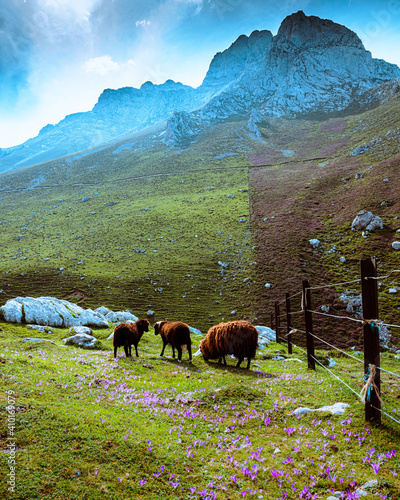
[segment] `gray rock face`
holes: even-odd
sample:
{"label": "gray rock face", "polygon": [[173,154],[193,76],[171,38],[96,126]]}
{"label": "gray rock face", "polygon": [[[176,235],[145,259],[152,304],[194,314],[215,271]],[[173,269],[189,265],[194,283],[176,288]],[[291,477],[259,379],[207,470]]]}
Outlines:
{"label": "gray rock face", "polygon": [[193,115],[184,111],[180,111],[178,112],[174,112],[171,118],[167,122],[167,126],[165,134],[164,143],[169,146],[176,146],[185,141],[198,134],[200,130],[198,122]]}
{"label": "gray rock face", "polygon": [[[194,112],[192,118],[200,126],[199,118],[207,123],[220,121],[236,114],[247,116],[252,108],[260,109],[264,116],[292,116],[313,112],[327,112],[344,109],[368,91],[394,78],[400,77],[400,70],[397,66],[372,57],[356,34],[342,25],[313,16],[308,17],[301,10],[283,20],[276,37],[268,31],[255,31],[249,37],[241,35],[228,49],[214,56],[202,85],[196,89],[168,80],[162,86],[147,82],[139,89],[127,87],[117,90],[106,89],[101,95],[97,103],[90,112],[69,115],[55,126],[45,126],[37,136],[18,146],[0,150],[0,172],[30,165],[91,148],[104,149],[101,145],[118,137],[135,132],[158,122],[166,120],[176,112]],[[193,122],[189,127],[184,126],[186,135],[195,132],[196,127]],[[176,140],[175,131],[167,131],[167,140]],[[66,160],[71,161],[89,153],[81,153]],[[174,117],[178,127],[179,118]]]}
{"label": "gray rock face", "polygon": [[362,210],[357,215],[353,221],[351,226],[353,230],[361,230],[372,231],[383,228],[383,224],[382,219],[378,216],[374,216],[371,212]]}
{"label": "gray rock face", "polygon": [[67,327],[87,325],[99,327],[108,327],[109,325],[106,319],[101,315],[89,309],[84,309],[77,305],[70,302],[52,297],[41,297],[37,298],[27,297],[18,297],[10,300],[9,299],[1,309],[4,319],[8,322],[37,324],[42,325],[58,327]]}

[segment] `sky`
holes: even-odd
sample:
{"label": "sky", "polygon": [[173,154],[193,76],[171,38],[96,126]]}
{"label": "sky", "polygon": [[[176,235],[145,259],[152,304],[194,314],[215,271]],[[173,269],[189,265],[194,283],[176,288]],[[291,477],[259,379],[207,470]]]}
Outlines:
{"label": "sky", "polygon": [[148,80],[158,85],[170,79],[195,87],[201,85],[214,54],[227,48],[242,34],[250,35],[252,31],[266,29],[276,35],[283,18],[302,9],[306,15],[313,15],[343,24],[357,33],[372,56],[400,65],[400,0],[137,0],[0,0],[0,149],[20,144],[39,133],[40,129],[49,123],[56,124],[67,115],[92,109],[105,88],[139,87]]}

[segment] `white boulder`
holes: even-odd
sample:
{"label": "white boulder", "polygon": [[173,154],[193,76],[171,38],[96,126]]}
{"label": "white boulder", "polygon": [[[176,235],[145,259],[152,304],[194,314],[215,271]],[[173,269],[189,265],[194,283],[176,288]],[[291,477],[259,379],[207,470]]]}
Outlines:
{"label": "white boulder", "polygon": [[92,329],[88,327],[84,326],[75,326],[69,329],[70,333],[92,335]]}
{"label": "white boulder", "polygon": [[394,241],[392,244],[392,248],[395,250],[400,250],[400,241]]}
{"label": "white boulder", "polygon": [[352,230],[361,230],[372,231],[383,228],[383,224],[382,220],[379,216],[375,216],[369,211],[361,210],[354,219],[351,226]]}
{"label": "white boulder", "polygon": [[294,411],[294,415],[298,416],[312,412],[318,411],[323,412],[328,412],[332,414],[333,415],[340,415],[345,413],[345,409],[350,406],[349,404],[345,403],[335,403],[334,405],[321,407],[322,408],[311,409],[306,407],[302,407],[298,408]]}
{"label": "white boulder", "polygon": [[96,347],[97,339],[94,337],[85,333],[80,333],[73,336],[64,339],[65,344],[70,345],[76,345],[80,347],[88,349],[92,349]]}
{"label": "white boulder", "polygon": [[320,245],[320,241],[317,239],[312,239],[310,240],[309,241],[309,242],[312,246],[314,248],[318,248]]}
{"label": "white boulder", "polygon": [[271,341],[275,342],[276,340],[276,335],[275,331],[268,327],[257,325],[259,326],[255,326],[256,329],[258,333],[258,344],[259,348],[263,349],[266,345],[270,344]]}
{"label": "white boulder", "polygon": [[109,327],[108,321],[101,315],[90,309],[84,309],[79,306],[68,301],[51,297],[41,297],[37,298],[27,297],[18,297],[8,301],[1,308],[2,314],[6,322],[26,323],[49,326],[62,327],[67,327],[87,325],[99,327]]}

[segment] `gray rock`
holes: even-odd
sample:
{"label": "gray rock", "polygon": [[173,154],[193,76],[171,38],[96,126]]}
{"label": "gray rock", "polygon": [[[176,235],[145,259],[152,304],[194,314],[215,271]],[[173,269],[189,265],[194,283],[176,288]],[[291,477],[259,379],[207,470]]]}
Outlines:
{"label": "gray rock", "polygon": [[70,333],[80,334],[84,334],[91,335],[92,333],[92,329],[88,327],[84,326],[75,326],[69,329]]}
{"label": "gray rock", "polygon": [[351,226],[352,230],[361,230],[372,231],[383,228],[383,224],[382,219],[378,216],[374,216],[371,212],[362,210],[357,215],[354,219]]}
{"label": "gray rock", "polygon": [[400,241],[394,241],[392,244],[392,248],[395,250],[400,250]]}
{"label": "gray rock", "polygon": [[201,331],[193,327],[190,327],[189,325],[189,330],[190,332],[195,334],[198,335],[202,335]]}
{"label": "gray rock", "polygon": [[64,339],[65,344],[70,345],[76,345],[80,347],[88,349],[92,349],[96,347],[97,342],[98,342],[96,338],[92,336],[85,333],[81,333]]}
{"label": "gray rock", "polygon": [[26,326],[31,329],[39,331],[42,333],[53,333],[53,330],[50,328],[42,325],[38,325],[28,324]]}
{"label": "gray rock", "polygon": [[104,317],[90,309],[84,309],[77,305],[70,302],[52,297],[41,297],[37,298],[27,297],[18,297],[8,301],[1,308],[5,321],[19,323],[24,323],[60,327],[68,327],[86,325],[101,327],[109,327],[108,322]]}
{"label": "gray rock", "polygon": [[312,248],[318,248],[320,245],[320,241],[317,239],[312,239],[310,241],[309,239],[309,243],[314,247]]}

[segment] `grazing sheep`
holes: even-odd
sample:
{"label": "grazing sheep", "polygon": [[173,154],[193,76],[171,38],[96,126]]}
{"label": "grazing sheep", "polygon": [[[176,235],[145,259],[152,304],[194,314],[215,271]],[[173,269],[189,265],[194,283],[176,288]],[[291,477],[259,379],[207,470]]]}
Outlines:
{"label": "grazing sheep", "polygon": [[125,351],[126,357],[131,357],[131,345],[135,345],[136,355],[138,358],[138,353],[137,346],[144,332],[148,332],[149,323],[146,319],[142,319],[132,323],[126,323],[124,322],[117,325],[114,330],[113,338],[114,354],[114,358],[116,358],[117,352],[117,348],[123,346]]}
{"label": "grazing sheep", "polygon": [[170,321],[161,321],[154,324],[154,331],[155,335],[160,334],[163,341],[163,348],[161,354],[163,356],[166,345],[170,344],[172,347],[173,358],[175,358],[175,347],[178,352],[178,360],[181,361],[182,355],[182,347],[186,345],[189,355],[189,360],[192,361],[191,341],[189,327],[185,323],[177,321],[176,322]]}
{"label": "grazing sheep", "polygon": [[225,323],[221,323],[210,328],[206,336],[200,343],[200,349],[205,360],[218,358],[219,362],[223,361],[226,366],[225,355],[234,355],[238,360],[236,367],[240,367],[241,362],[246,358],[248,359],[247,368],[249,370],[251,358],[255,358],[258,340],[258,333],[255,327],[249,321],[240,320]]}

